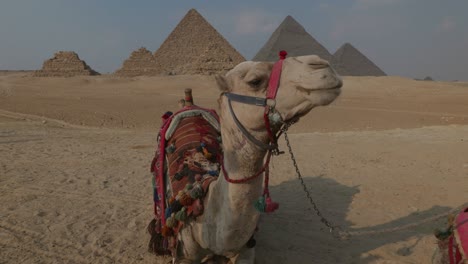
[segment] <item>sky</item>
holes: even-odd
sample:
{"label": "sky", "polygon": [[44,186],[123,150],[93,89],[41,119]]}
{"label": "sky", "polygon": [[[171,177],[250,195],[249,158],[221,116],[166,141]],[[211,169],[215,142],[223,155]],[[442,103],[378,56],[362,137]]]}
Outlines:
{"label": "sky", "polygon": [[190,8],[195,8],[212,25],[247,59],[251,59],[264,44],[286,16],[291,15],[318,41],[332,53],[348,41],[388,74],[412,78],[422,78],[429,76],[437,80],[468,80],[468,0],[291,0],[287,1],[269,0],[240,0],[232,1],[210,0],[175,1],[142,0],[0,0],[0,69],[21,70],[39,69],[44,61],[60,50],[73,50],[94,69],[105,74],[117,70],[133,51],[141,47],[154,51],[158,48]]}

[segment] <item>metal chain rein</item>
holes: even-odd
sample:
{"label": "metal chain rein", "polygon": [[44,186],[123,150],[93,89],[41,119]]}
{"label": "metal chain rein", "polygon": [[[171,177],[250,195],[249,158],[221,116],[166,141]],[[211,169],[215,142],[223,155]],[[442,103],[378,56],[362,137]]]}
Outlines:
{"label": "metal chain rein", "polygon": [[[288,148],[289,153],[291,157],[296,173],[297,176],[300,181],[304,191],[317,216],[319,217],[321,222],[326,226],[327,226],[330,232],[331,233],[332,233],[338,229],[338,227],[334,225],[328,220],[323,216],[314,200],[313,199],[304,181],[296,161],[288,136],[287,131],[291,125],[292,125],[297,121],[293,121],[285,124],[281,129],[281,131],[284,135],[285,140]],[[338,234],[339,237],[342,234]]]}
{"label": "metal chain rein", "polygon": [[296,171],[297,176],[300,181],[306,195],[316,214],[320,219],[321,222],[328,227],[330,232],[338,239],[348,239],[352,236],[363,235],[373,235],[387,233],[404,230],[411,228],[416,227],[424,223],[431,222],[447,216],[447,215],[455,213],[464,208],[468,206],[468,203],[466,203],[453,209],[448,212],[442,213],[422,220],[417,222],[393,228],[389,228],[381,230],[375,231],[357,231],[351,232],[342,230],[341,227],[334,225],[322,215],[317,205],[313,199],[304,181],[299,169],[293,152],[291,146],[287,133],[288,128],[296,122],[294,121],[285,124],[281,129],[281,132],[284,133],[285,140],[294,166]]}

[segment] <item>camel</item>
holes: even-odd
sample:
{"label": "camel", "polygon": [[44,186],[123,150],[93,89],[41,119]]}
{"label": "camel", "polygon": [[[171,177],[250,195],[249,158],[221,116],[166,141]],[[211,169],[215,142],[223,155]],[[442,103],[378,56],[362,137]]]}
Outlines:
{"label": "camel", "polygon": [[[256,229],[260,214],[254,207],[254,203],[262,195],[263,185],[262,169],[268,152],[265,148],[260,147],[242,132],[235,120],[234,114],[247,132],[262,144],[269,144],[270,138],[264,122],[264,108],[229,99],[228,94],[265,98],[271,72],[275,63],[246,61],[239,64],[224,76],[216,76],[217,85],[222,93],[218,100],[219,104],[224,157],[223,161],[224,167],[217,181],[211,184],[203,202],[205,210],[202,215],[184,225],[179,234],[175,263],[201,263],[211,257],[212,261],[223,259],[232,263],[254,263],[255,251],[253,236]],[[297,120],[311,111],[314,107],[328,105],[338,97],[341,91],[342,81],[326,60],[314,55],[284,58],[277,93],[276,100],[268,99],[268,105],[274,109],[276,114],[271,117],[272,133],[277,133],[281,124]],[[231,180],[241,180],[259,174],[244,183],[232,183],[225,180],[223,173]]]}

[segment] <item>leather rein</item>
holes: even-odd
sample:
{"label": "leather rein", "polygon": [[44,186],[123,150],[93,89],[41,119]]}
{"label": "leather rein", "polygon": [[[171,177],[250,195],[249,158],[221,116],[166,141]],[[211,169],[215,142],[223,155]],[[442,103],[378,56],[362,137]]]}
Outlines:
{"label": "leather rein", "polygon": [[[271,156],[280,154],[277,141],[281,133],[280,131],[276,136],[271,129],[270,116],[275,110],[276,102],[276,97],[279,87],[283,63],[283,62],[287,55],[287,51],[280,51],[279,54],[280,59],[274,64],[269,80],[269,84],[267,90],[266,98],[255,97],[251,96],[242,95],[226,92],[222,95],[227,96],[229,109],[235,123],[246,138],[262,150],[268,151],[267,157],[265,163],[259,171],[255,174],[246,178],[240,179],[230,179],[226,171],[223,162],[223,158],[220,159],[222,170],[226,180],[231,183],[244,183],[259,176],[264,172],[268,175],[268,169]],[[269,139],[269,143],[264,143],[253,136],[241,123],[234,112],[231,101],[262,107],[264,107],[264,119],[265,127],[267,131]],[[265,177],[266,187],[268,184],[268,177]]]}

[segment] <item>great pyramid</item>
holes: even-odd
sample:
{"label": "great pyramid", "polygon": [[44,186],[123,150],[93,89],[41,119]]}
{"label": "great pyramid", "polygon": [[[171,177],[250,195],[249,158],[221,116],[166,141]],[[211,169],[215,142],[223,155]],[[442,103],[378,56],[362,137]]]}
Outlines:
{"label": "great pyramid", "polygon": [[339,74],[343,75],[356,76],[386,76],[385,72],[384,72],[375,64],[358,50],[349,43],[345,43],[335,52],[334,57],[334,62],[342,67],[335,67]]}
{"label": "great pyramid", "polygon": [[72,51],[60,51],[55,53],[53,58],[45,61],[41,70],[35,71],[34,76],[41,77],[68,77],[84,75],[98,75],[100,74],[89,67],[86,63],[79,58],[78,54]]}
{"label": "great pyramid", "polygon": [[205,74],[224,73],[246,59],[231,46],[227,40],[222,37],[195,9],[191,9],[179,23],[155,53],[154,56],[156,60],[162,67],[161,74]]}
{"label": "great pyramid", "polygon": [[327,49],[323,46],[306,31],[303,26],[298,23],[293,17],[287,16],[274,32],[266,43],[253,58],[254,61],[274,61],[278,60],[278,52],[281,50],[285,50],[288,52],[288,56],[317,55],[326,60],[331,61],[332,56]]}
{"label": "great pyramid", "polygon": [[116,75],[121,76],[127,77],[144,76],[152,76],[156,75],[161,71],[161,67],[156,61],[151,51],[150,51],[143,47],[140,48],[140,49],[133,51],[128,59],[124,61],[121,68],[115,72]]}

